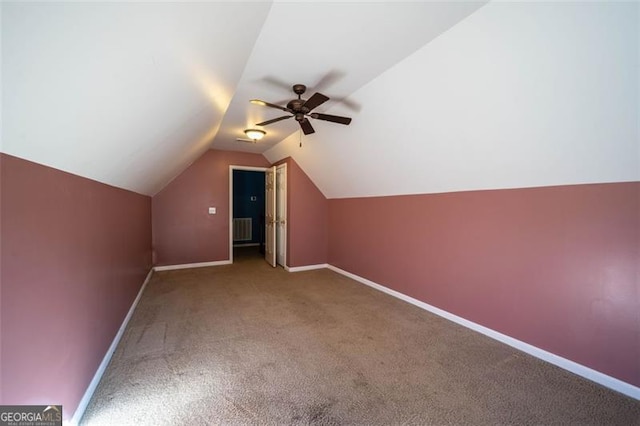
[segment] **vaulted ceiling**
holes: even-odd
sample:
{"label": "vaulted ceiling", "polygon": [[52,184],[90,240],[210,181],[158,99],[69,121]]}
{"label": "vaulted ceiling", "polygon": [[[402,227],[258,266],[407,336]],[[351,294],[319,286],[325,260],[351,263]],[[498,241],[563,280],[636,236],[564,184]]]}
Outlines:
{"label": "vaulted ceiling", "polygon": [[[357,2],[261,2],[45,3],[2,3],[2,148],[3,152],[136,192],[153,195],[209,148],[263,153],[271,162],[292,155],[328,198],[632,180],[640,180],[638,84],[640,6],[636,3],[615,3]],[[253,97],[280,104],[294,97],[289,86],[295,83],[307,84],[309,94],[319,90],[332,98],[316,111],[354,117],[350,126],[314,121],[315,134],[301,138],[296,121],[287,120],[264,127],[268,135],[257,144],[237,142],[244,129],[281,114],[277,110],[248,104]]]}

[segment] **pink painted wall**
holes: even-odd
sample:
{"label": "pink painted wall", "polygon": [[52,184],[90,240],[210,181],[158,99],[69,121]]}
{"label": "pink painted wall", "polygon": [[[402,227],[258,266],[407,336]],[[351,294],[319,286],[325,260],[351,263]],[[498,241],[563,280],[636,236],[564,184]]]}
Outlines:
{"label": "pink painted wall", "polygon": [[329,263],[455,314],[632,384],[640,387],[640,186],[639,182],[418,195],[329,200]]}
{"label": "pink painted wall", "polygon": [[1,308],[2,404],[63,404],[65,418],[71,417],[118,330],[151,267],[151,198],[0,153],[1,175]]}
{"label": "pink painted wall", "polygon": [[291,267],[313,265],[327,263],[328,235],[328,201],[317,187],[295,161],[291,158],[285,160],[287,167],[287,212],[288,216],[287,241],[288,245],[287,264]]}
{"label": "pink painted wall", "polygon": [[[209,150],[197,160],[156,195],[152,201],[154,264],[159,265],[168,265],[225,260],[229,259],[229,165],[264,167],[268,167],[269,163],[262,155],[249,153],[214,150]],[[217,207],[217,215],[208,215],[208,207]]]}

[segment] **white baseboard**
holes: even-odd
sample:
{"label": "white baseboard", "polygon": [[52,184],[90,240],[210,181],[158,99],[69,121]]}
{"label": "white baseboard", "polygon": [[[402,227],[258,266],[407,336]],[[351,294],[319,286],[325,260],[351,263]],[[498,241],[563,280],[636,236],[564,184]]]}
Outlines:
{"label": "white baseboard", "polygon": [[152,269],[155,271],[163,271],[183,269],[204,267],[215,266],[227,265],[232,264],[232,260],[225,260],[221,261],[204,262],[184,264],[170,265],[160,266],[156,266]]}
{"label": "white baseboard", "polygon": [[640,388],[580,364],[493,330],[433,306],[354,274],[331,265],[326,265],[329,269],[361,283],[383,292],[428,311],[515,348],[528,354],[557,366],[580,376],[640,401]]}
{"label": "white baseboard", "polygon": [[289,267],[285,266],[284,269],[289,272],[300,272],[327,268],[330,266],[326,263],[324,264],[309,265],[294,267]]}
{"label": "white baseboard", "polygon": [[136,307],[153,273],[153,267],[147,275],[139,291],[113,340],[88,387],[78,405],[71,420],[65,423],[65,425],[78,425],[92,397],[94,392],[102,377],[120,341],[128,323],[131,318]]}

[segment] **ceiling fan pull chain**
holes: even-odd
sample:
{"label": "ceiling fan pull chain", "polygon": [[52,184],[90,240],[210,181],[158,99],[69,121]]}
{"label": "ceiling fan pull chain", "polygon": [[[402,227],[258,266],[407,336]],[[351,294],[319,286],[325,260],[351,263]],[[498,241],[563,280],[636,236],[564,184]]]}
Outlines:
{"label": "ceiling fan pull chain", "polygon": [[301,149],[302,145],[302,131],[299,131],[299,146]]}

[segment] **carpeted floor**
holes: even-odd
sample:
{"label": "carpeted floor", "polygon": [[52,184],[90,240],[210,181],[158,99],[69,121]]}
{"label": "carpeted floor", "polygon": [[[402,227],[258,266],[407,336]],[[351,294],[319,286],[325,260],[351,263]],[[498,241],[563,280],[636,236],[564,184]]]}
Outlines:
{"label": "carpeted floor", "polygon": [[81,423],[94,425],[207,425],[212,424],[425,425],[506,425],[627,425],[640,424],[640,402],[607,389],[328,270],[291,273],[272,268],[255,256],[239,253],[234,265],[154,273]]}

